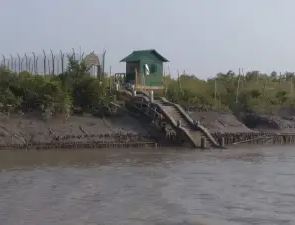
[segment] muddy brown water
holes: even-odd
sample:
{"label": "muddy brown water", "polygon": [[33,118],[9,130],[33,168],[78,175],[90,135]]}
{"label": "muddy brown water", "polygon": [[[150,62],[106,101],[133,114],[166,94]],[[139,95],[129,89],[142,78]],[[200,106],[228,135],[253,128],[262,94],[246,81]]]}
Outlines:
{"label": "muddy brown water", "polygon": [[281,225],[295,224],[295,147],[255,147],[221,151],[199,152],[179,149],[137,150],[123,150],[63,152],[18,152],[4,151],[0,152],[0,225],[6,225],[131,225],[146,225],[150,224],[161,225],[190,225],[202,224],[206,225],[237,224]]}

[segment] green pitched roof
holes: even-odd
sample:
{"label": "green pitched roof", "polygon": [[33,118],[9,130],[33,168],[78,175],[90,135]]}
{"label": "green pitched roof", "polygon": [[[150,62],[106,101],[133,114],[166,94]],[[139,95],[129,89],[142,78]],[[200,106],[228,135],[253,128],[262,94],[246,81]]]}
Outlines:
{"label": "green pitched roof", "polygon": [[169,62],[166,58],[159,54],[156,50],[152,49],[150,50],[144,50],[134,51],[129,55],[120,61],[121,62],[130,62],[139,61],[143,55],[151,54],[155,56],[160,60],[164,62]]}

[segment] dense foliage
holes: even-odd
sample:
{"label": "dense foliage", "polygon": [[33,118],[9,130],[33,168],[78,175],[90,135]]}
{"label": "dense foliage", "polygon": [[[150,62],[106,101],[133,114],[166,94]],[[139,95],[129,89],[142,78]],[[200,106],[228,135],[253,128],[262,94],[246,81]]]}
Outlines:
{"label": "dense foliage", "polygon": [[80,63],[72,58],[70,58],[69,66],[66,72],[57,76],[53,76],[33,75],[27,72],[23,72],[19,74],[14,73],[4,68],[0,68],[0,112],[24,112],[37,111],[41,113],[46,117],[49,117],[55,114],[62,114],[68,117],[74,108],[80,108],[81,111],[94,112],[111,102],[112,98],[107,93],[106,82],[90,76],[88,70],[83,62]]}
{"label": "dense foliage", "polygon": [[282,108],[295,108],[294,87],[295,74],[288,72],[282,75],[278,75],[275,71],[268,75],[260,73],[257,71],[248,72],[245,76],[240,76],[230,71],[227,73],[219,73],[214,78],[206,80],[199,80],[194,76],[182,75],[177,79],[165,78],[166,93],[166,97],[171,100],[177,102],[187,108],[196,108],[203,110],[232,111],[236,113],[245,112],[254,112],[271,114],[275,113]]}
{"label": "dense foliage", "polygon": [[[33,75],[27,72],[23,72],[19,74],[14,73],[4,68],[0,68],[0,112],[21,112],[38,111],[47,117],[57,114],[62,114],[68,117],[72,111],[87,112],[102,115],[104,110],[110,109],[110,104],[113,100],[113,95],[109,92],[111,85],[112,78],[101,80],[90,76],[87,68],[84,62],[79,62],[72,58],[69,58],[69,65],[67,69],[64,73],[57,76],[53,76]],[[235,113],[246,112],[254,112],[271,114],[276,112],[282,108],[295,108],[294,87],[295,73],[287,73],[279,75],[275,72],[269,74],[263,74],[256,71],[249,72],[245,75],[241,76],[230,71],[227,73],[219,73],[214,78],[206,80],[199,79],[195,76],[191,76],[184,74],[175,79],[168,76],[164,77],[165,95],[169,100],[180,104],[188,109],[227,111],[231,111]]]}

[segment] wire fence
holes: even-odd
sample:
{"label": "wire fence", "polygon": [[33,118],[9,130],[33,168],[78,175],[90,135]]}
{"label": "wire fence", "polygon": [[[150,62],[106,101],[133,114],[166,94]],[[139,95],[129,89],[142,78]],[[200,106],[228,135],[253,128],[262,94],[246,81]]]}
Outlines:
{"label": "wire fence", "polygon": [[[20,73],[26,71],[33,74],[37,75],[57,75],[65,72],[69,64],[69,58],[72,57],[80,63],[88,55],[84,53],[86,52],[77,51],[73,49],[69,52],[59,51],[51,51],[53,50],[48,51],[42,50],[44,51],[38,53],[34,52],[22,54],[12,54],[6,55],[2,54],[0,60],[0,66],[8,69],[16,73]],[[103,75],[104,73],[105,57],[106,51],[102,52],[104,53],[96,54],[99,59],[99,65]],[[93,75],[97,75],[97,70],[91,66],[89,72]]]}

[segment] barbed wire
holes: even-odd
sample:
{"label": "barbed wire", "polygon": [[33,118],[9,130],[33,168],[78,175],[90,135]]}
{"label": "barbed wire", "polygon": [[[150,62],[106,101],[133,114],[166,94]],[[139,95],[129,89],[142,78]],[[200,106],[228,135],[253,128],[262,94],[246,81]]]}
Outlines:
{"label": "barbed wire", "polygon": [[[18,53],[15,55],[10,54],[8,55],[1,54],[0,62],[0,66],[4,67],[16,73],[20,73],[26,71],[33,74],[37,75],[57,75],[65,72],[68,66],[69,61],[69,57],[74,57],[72,58],[81,62],[85,58],[86,54],[80,50],[79,54],[73,47],[70,52],[65,52],[61,50],[55,52],[51,49],[48,51],[43,50],[39,54],[33,51],[29,53],[20,54]],[[105,61],[105,51],[102,53],[96,54],[102,63],[102,68]]]}

